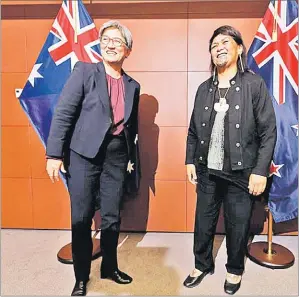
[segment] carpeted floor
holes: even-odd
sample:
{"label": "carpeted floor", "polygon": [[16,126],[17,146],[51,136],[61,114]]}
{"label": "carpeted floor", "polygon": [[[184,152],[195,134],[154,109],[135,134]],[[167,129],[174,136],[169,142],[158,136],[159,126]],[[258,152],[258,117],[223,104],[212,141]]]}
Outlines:
{"label": "carpeted floor", "polygon": [[[225,237],[221,235],[216,236],[214,246],[215,266],[215,275],[207,276],[199,286],[192,289],[185,288],[182,283],[193,267],[194,262],[192,253],[193,233],[153,233],[139,234],[129,233],[120,235],[118,252],[119,258],[119,268],[131,275],[135,279],[130,285],[119,285],[107,280],[100,280],[99,275],[99,266],[101,262],[101,257],[92,262],[91,280],[88,285],[88,295],[103,295],[172,296],[194,295],[211,296],[219,296],[226,295],[223,291],[223,286],[225,275],[226,252]],[[74,282],[73,270],[72,265],[64,264],[57,261],[57,251],[70,241],[70,231],[34,230],[1,230],[1,295],[50,295],[55,296],[70,295]],[[274,236],[272,241],[288,248],[295,255],[295,264],[287,269],[271,269],[260,266],[247,259],[241,288],[235,295],[279,296],[298,296],[298,236]],[[253,241],[266,241],[266,236],[255,236]]]}

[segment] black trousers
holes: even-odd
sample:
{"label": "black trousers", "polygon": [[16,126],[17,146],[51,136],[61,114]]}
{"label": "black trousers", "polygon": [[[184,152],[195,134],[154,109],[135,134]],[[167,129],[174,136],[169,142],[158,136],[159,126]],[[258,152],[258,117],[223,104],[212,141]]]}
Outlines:
{"label": "black trousers", "polygon": [[[72,251],[74,268],[76,280],[89,280],[92,252],[92,247],[91,229],[92,221],[97,205],[100,207],[101,221],[101,234],[110,231],[116,233],[113,237],[114,245],[117,245],[117,241],[120,225],[120,207],[123,194],[124,183],[127,170],[128,156],[125,136],[123,133],[119,136],[107,135],[96,157],[91,159],[82,156],[71,150],[67,164],[67,180],[71,203],[72,244]],[[103,245],[111,248],[111,244],[103,242]],[[105,236],[106,241],[111,239],[111,236]]]}
{"label": "black trousers", "polygon": [[214,269],[214,263],[212,254],[214,237],[217,223],[222,202],[223,202],[224,216],[226,235],[227,259],[226,268],[229,273],[240,275],[244,272],[244,263],[249,233],[249,229],[253,203],[252,197],[247,190],[237,186],[233,183],[229,181],[213,175],[209,175],[208,171],[206,167],[200,166],[197,170],[197,177],[198,181],[197,188],[197,199],[194,234],[194,245],[195,267],[202,271],[208,271]]}

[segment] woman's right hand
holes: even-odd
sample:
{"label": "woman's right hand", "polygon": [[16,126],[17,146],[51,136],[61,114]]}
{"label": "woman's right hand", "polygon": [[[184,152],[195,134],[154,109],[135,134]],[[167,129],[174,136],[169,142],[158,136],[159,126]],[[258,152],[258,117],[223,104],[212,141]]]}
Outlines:
{"label": "woman's right hand", "polygon": [[64,173],[66,173],[66,170],[64,169],[63,162],[62,160],[53,159],[49,158],[48,160],[47,158],[46,170],[52,182],[54,183],[55,179],[57,181],[59,181],[59,170],[60,170]]}
{"label": "woman's right hand", "polygon": [[194,164],[187,164],[187,174],[189,182],[193,184],[194,185],[198,184],[197,183],[197,181],[196,168]]}

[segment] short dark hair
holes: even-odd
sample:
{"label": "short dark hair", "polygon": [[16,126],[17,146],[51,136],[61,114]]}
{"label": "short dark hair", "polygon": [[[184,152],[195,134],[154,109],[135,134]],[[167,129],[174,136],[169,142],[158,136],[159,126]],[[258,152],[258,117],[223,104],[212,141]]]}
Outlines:
{"label": "short dark hair", "polygon": [[[235,42],[239,45],[242,45],[243,49],[241,56],[242,61],[243,65],[244,71],[248,71],[249,69],[247,63],[247,57],[246,48],[243,41],[241,34],[238,30],[229,25],[225,25],[216,29],[213,34],[209,41],[209,52],[211,52],[211,46],[213,41],[216,36],[220,35],[220,34],[229,36],[233,38]],[[212,73],[213,73],[215,66],[211,57],[210,69]],[[240,61],[238,58],[237,64],[238,70],[242,72],[243,71],[241,65]]]}

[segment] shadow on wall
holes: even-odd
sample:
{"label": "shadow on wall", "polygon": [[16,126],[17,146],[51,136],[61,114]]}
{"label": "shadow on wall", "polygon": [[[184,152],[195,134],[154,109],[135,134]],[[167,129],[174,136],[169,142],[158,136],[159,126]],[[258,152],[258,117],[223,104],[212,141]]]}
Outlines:
{"label": "shadow on wall", "polygon": [[125,197],[122,213],[122,218],[121,231],[146,231],[149,212],[149,205],[150,191],[155,196],[155,176],[158,164],[158,151],[159,129],[158,125],[155,122],[156,116],[159,111],[159,105],[157,99],[153,96],[147,94],[143,94],[140,96],[139,109],[139,145],[141,169],[141,180],[139,194],[135,197]]}

